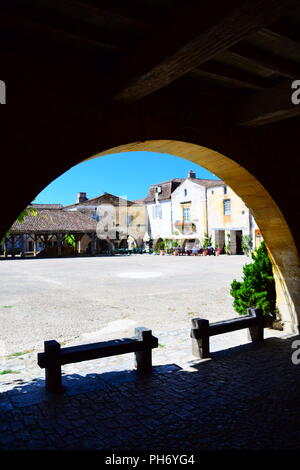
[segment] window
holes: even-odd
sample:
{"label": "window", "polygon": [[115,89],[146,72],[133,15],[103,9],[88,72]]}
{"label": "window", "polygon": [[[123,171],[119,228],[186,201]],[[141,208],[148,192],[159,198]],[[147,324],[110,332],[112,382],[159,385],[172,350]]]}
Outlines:
{"label": "window", "polygon": [[161,205],[155,205],[154,207],[153,205],[152,211],[152,215],[154,219],[162,219],[162,209]]}
{"label": "window", "polygon": [[97,208],[95,208],[93,214],[92,213],[92,218],[97,221],[101,220],[100,219],[100,217],[101,216],[97,215]]}
{"label": "window", "polygon": [[131,215],[127,215],[127,225],[131,225],[133,220],[133,216]]}
{"label": "window", "polygon": [[183,208],[183,216],[184,222],[189,222],[190,220],[190,208]]}
{"label": "window", "polygon": [[187,189],[184,189],[184,195],[186,198],[187,194]]}
{"label": "window", "polygon": [[227,193],[227,186],[225,186],[223,187],[224,195],[228,194]]}
{"label": "window", "polygon": [[230,199],[226,199],[223,201],[224,209],[224,215],[230,215],[231,213],[231,201]]}

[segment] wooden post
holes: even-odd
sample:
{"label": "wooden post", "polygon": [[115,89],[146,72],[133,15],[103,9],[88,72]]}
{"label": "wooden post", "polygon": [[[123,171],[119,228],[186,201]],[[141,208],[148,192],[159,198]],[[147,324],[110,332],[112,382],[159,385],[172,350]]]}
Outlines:
{"label": "wooden post", "polygon": [[78,254],[81,254],[81,238],[79,234],[76,242],[76,247]]}
{"label": "wooden post", "polygon": [[97,237],[95,233],[92,234],[91,247],[91,254],[94,255],[96,254],[96,249]]}
{"label": "wooden post", "polygon": [[7,245],[7,239],[5,236],[4,240],[4,244],[3,242],[4,248],[4,253],[3,253],[5,258],[9,257],[8,256]]}
{"label": "wooden post", "polygon": [[251,342],[259,343],[263,341],[264,339],[264,322],[263,313],[261,309],[259,308],[248,308],[247,310],[248,314],[257,318],[257,324],[254,326],[249,328],[248,333],[248,338],[253,341]]}
{"label": "wooden post", "polygon": [[25,243],[24,238],[24,234],[23,234],[19,236],[20,248],[20,256],[23,258],[25,255],[25,249],[24,247]]}
{"label": "wooden post", "polygon": [[61,346],[57,341],[53,340],[49,341],[44,341],[44,350],[47,356],[48,365],[45,369],[46,384],[46,388],[49,392],[56,393],[61,393],[63,390],[62,383],[61,370],[61,366],[59,361],[60,351]]}
{"label": "wooden post", "polygon": [[192,321],[192,328],[191,332],[192,344],[192,354],[197,357],[202,359],[210,357],[209,338],[209,321],[204,319],[198,318],[194,318]]}
{"label": "wooden post", "polygon": [[63,238],[61,233],[57,233],[56,235],[57,245],[57,253],[59,257],[62,255],[62,240]]}
{"label": "wooden post", "polygon": [[15,239],[14,235],[11,235],[11,257],[14,258],[15,256]]}
{"label": "wooden post", "polygon": [[142,327],[136,327],[135,330],[135,334],[140,341],[142,341],[146,348],[144,351],[135,351],[135,364],[138,372],[145,373],[150,373],[152,370],[152,351],[151,347],[152,337],[152,330]]}
{"label": "wooden post", "polygon": [[33,249],[34,253],[34,256],[38,255],[37,254],[37,250],[38,252],[37,248],[37,244],[38,236],[34,235],[33,241],[34,243]]}

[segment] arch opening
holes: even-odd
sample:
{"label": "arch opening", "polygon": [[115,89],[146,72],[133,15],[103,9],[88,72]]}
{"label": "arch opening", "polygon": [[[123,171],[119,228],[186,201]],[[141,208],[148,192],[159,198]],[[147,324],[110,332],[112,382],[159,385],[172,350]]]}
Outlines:
{"label": "arch opening", "polygon": [[111,148],[95,154],[83,161],[102,156],[126,152],[146,151],[172,155],[183,158],[201,166],[213,173],[225,182],[244,202],[251,211],[260,230],[262,236],[266,243],[272,262],[276,288],[277,304],[286,332],[299,333],[300,297],[299,291],[300,269],[299,256],[295,242],[286,220],[280,209],[269,193],[254,175],[229,157],[212,149],[197,144],[175,140],[148,140],[141,142],[134,142]]}
{"label": "arch opening", "polygon": [[[299,254],[289,226],[282,212],[270,194],[255,176],[244,167],[236,162],[236,149],[232,150],[235,160],[224,154],[205,146],[181,140],[146,140],[133,142],[109,148],[93,154],[89,157],[80,161],[83,162],[98,157],[126,152],[133,152],[140,151],[174,155],[190,161],[206,169],[217,176],[237,194],[251,211],[268,248],[273,267],[276,286],[277,304],[286,332],[299,333],[300,297],[299,289],[300,271]],[[230,154],[230,144],[228,150]]]}

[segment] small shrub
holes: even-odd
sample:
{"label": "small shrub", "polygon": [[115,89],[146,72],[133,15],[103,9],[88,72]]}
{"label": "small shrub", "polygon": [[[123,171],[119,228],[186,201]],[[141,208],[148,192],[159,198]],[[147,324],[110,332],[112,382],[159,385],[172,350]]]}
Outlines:
{"label": "small shrub", "polygon": [[205,232],[204,237],[202,243],[202,248],[206,249],[207,248],[211,246],[212,246],[212,237],[210,236],[206,233]]}
{"label": "small shrub", "polygon": [[231,285],[230,293],[234,299],[233,306],[236,312],[238,312],[241,316],[247,314],[247,308],[261,308],[264,314],[264,315],[271,314],[275,317],[276,307],[276,298],[275,283],[272,270],[272,265],[268,255],[267,248],[263,241],[261,245],[251,256],[254,262],[243,267],[243,281],[241,282],[234,280]]}
{"label": "small shrub", "polygon": [[163,244],[164,242],[164,248],[161,249],[170,249],[172,246],[172,240],[170,239],[164,238]]}

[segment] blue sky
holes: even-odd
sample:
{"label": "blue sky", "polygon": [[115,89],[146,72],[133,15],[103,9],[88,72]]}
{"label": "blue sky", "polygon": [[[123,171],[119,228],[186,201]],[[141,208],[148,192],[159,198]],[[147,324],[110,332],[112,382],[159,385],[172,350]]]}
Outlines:
{"label": "blue sky", "polygon": [[128,152],[99,157],[88,161],[75,166],[55,180],[42,191],[34,200],[35,203],[59,203],[66,205],[76,203],[77,192],[86,192],[88,198],[96,197],[104,192],[108,192],[117,196],[126,196],[130,200],[144,198],[150,185],[168,180],[174,178],[183,178],[187,176],[189,170],[195,171],[197,178],[219,179],[207,170],[187,160],[172,155],[149,152]]}

